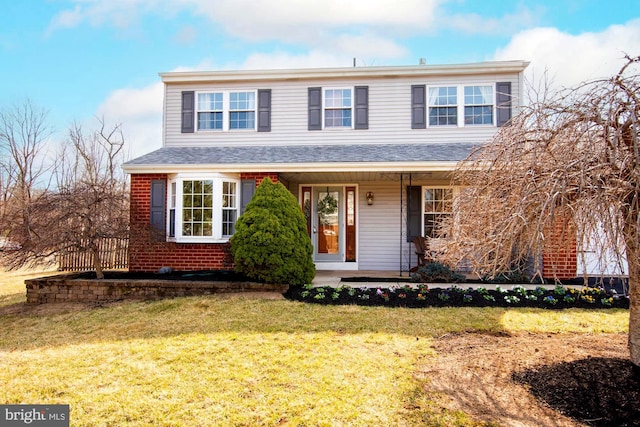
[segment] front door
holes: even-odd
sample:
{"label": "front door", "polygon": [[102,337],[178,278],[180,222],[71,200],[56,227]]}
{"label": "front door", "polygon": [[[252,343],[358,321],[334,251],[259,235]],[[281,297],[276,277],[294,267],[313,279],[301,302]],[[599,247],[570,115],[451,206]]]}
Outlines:
{"label": "front door", "polygon": [[326,261],[339,262],[344,260],[344,243],[345,241],[343,233],[344,216],[343,197],[343,187],[313,187],[313,196],[312,213],[311,217],[312,223],[312,234],[311,236],[314,247],[314,257],[316,261]]}
{"label": "front door", "polygon": [[355,185],[340,186],[334,185],[301,186],[301,203],[307,223],[307,229],[314,248],[313,257],[317,269],[332,269],[357,270],[357,233],[356,229],[357,219],[357,189]]}

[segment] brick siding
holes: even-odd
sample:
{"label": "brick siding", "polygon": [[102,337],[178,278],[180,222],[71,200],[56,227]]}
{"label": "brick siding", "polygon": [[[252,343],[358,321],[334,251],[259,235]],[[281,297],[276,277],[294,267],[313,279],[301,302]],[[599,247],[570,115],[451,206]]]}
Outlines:
{"label": "brick siding", "polygon": [[561,280],[575,278],[577,275],[577,236],[575,228],[569,217],[561,216],[556,216],[553,228],[548,234],[543,251],[543,277],[550,279],[556,278]]}
{"label": "brick siding", "polygon": [[259,186],[264,178],[269,177],[274,183],[278,182],[279,174],[275,172],[256,172],[252,173],[241,173],[241,180],[256,179],[256,186]]}
{"label": "brick siding", "polygon": [[[185,243],[166,242],[165,236],[154,235],[150,227],[150,206],[151,180],[167,179],[167,174],[132,174],[130,182],[130,192],[131,212],[130,217],[131,231],[129,253],[129,270],[150,272],[157,271],[160,267],[168,266],[178,271],[198,270],[233,269],[233,261],[228,243]],[[258,185],[267,175],[276,183],[278,177],[278,173],[243,173],[240,178],[245,179],[255,178]]]}

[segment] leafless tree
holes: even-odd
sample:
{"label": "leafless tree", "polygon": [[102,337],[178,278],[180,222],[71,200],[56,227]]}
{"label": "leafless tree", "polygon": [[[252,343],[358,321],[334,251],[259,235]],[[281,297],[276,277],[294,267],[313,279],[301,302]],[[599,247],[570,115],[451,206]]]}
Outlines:
{"label": "leafless tree", "polygon": [[0,194],[2,198],[0,206],[0,233],[3,249],[15,245],[29,248],[31,240],[37,237],[38,224],[41,218],[38,211],[34,208],[46,194],[49,183],[46,177],[50,169],[44,166],[44,147],[52,132],[47,123],[47,112],[33,104],[29,99],[25,102],[0,112]]}
{"label": "leafless tree", "polygon": [[58,223],[51,240],[57,251],[70,249],[81,252],[86,251],[92,255],[93,263],[97,278],[103,278],[103,262],[99,248],[100,240],[112,238],[124,238],[128,237],[129,207],[126,178],[120,166],[124,160],[124,137],[120,126],[106,127],[104,120],[100,120],[98,129],[88,134],[84,133],[80,125],[74,124],[69,131],[69,144],[63,148],[57,157],[58,161],[54,170],[57,192],[49,197],[57,212],[56,219]]}
{"label": "leafless tree", "polygon": [[[41,115],[26,116],[33,113],[28,107],[23,114],[29,119],[21,121],[23,116],[9,116],[5,121],[6,130],[19,125],[18,135],[28,135],[29,144],[22,143],[10,145],[15,153],[4,169],[9,184],[3,207],[3,229],[14,250],[4,252],[3,263],[11,268],[52,262],[56,255],[66,252],[87,252],[91,254],[97,278],[103,278],[103,262],[99,248],[102,240],[112,238],[128,238],[129,209],[127,183],[120,164],[124,161],[124,138],[120,126],[107,127],[101,119],[96,130],[85,133],[80,125],[74,124],[70,127],[68,138],[55,155],[49,170],[36,169],[34,160],[41,146],[40,139],[35,136],[41,134],[45,117]],[[48,173],[51,184],[38,188],[37,182],[44,172]],[[32,125],[32,121],[37,122],[40,126]]]}
{"label": "leafless tree", "polygon": [[[640,57],[629,57],[619,73],[608,79],[593,81],[553,95],[545,91],[534,93],[531,101],[512,120],[510,126],[502,128],[489,144],[475,151],[456,171],[453,179],[465,188],[455,202],[455,214],[444,226],[448,231],[448,245],[441,258],[448,263],[470,262],[477,273],[492,275],[518,268],[527,257],[541,253],[546,245],[576,244],[597,235],[603,236],[597,243],[599,252],[614,251],[618,257],[628,261],[630,304],[629,344],[632,363],[640,366],[640,145],[638,133],[640,110]],[[569,240],[558,242],[558,234]]]}

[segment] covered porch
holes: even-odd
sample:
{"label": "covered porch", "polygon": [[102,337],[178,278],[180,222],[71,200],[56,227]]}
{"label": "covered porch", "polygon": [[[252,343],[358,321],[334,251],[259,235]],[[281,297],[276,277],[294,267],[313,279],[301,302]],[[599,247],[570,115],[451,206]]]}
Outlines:
{"label": "covered porch", "polygon": [[[285,172],[279,173],[278,180],[296,196],[306,216],[308,230],[314,246],[314,261],[318,271],[342,271],[342,276],[409,277],[409,271],[419,263],[412,239],[430,232],[429,223],[434,215],[430,207],[425,217],[425,206],[435,206],[437,210],[443,211],[450,208],[451,200],[426,200],[425,193],[432,194],[434,190],[451,195],[453,191],[450,168],[443,168],[441,164],[439,169],[398,171],[351,171]],[[329,216],[323,213],[328,196],[335,202]]]}

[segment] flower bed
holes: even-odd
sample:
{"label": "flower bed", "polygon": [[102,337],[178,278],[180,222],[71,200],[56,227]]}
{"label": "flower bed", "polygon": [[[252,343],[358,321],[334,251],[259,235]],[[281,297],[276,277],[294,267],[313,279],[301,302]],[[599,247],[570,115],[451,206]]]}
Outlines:
{"label": "flower bed", "polygon": [[429,288],[425,283],[416,286],[384,287],[375,288],[342,286],[337,288],[329,287],[314,287],[310,285],[290,288],[284,296],[292,300],[314,303],[343,305],[350,304],[373,306],[408,307],[413,308],[428,307],[532,307],[549,309],[580,308],[629,308],[629,300],[627,296],[617,294],[613,291],[609,293],[599,288],[588,287],[580,288],[557,286],[553,289],[538,287],[531,290],[519,285],[506,287],[496,286],[492,289],[481,287],[474,289],[455,286],[444,288]]}

